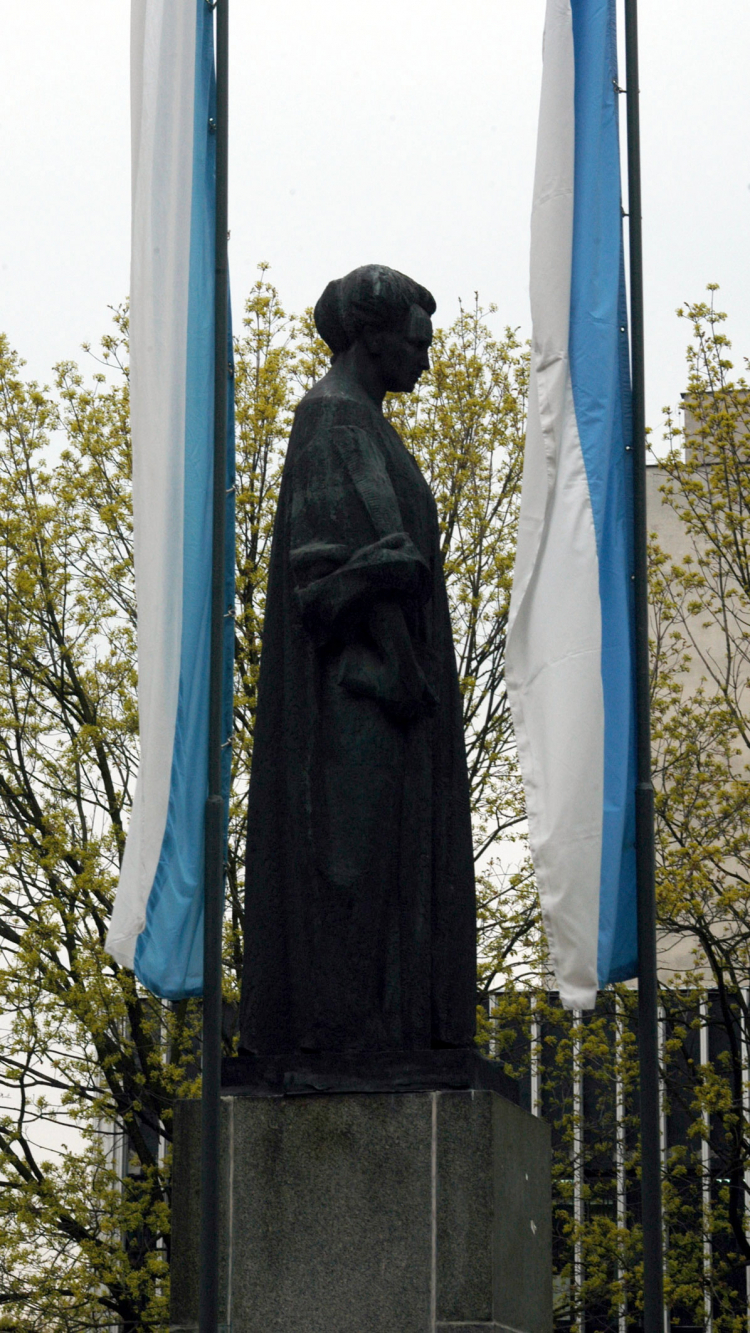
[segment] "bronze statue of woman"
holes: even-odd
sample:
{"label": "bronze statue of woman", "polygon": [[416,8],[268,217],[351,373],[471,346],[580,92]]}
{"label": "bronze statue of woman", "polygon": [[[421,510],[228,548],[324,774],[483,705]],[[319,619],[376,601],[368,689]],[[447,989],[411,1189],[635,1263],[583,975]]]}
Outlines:
{"label": "bronze statue of woman", "polygon": [[243,1049],[263,1057],[297,1053],[413,1051],[471,1047],[475,1028],[475,894],[469,795],[460,700],[435,501],[414,458],[382,413],[386,392],[411,392],[428,365],[435,301],[428,291],[397,271],[371,264],[329,284],[315,307],[316,328],[333,353],[331,368],[297,407],[282,478],[270,564],[249,801],[241,1035]]}

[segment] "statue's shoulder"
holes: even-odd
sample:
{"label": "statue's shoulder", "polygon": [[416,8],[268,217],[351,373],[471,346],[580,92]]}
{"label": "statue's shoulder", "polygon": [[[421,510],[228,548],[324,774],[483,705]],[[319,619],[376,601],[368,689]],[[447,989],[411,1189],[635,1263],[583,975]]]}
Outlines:
{"label": "statue's shoulder", "polygon": [[298,448],[316,436],[327,433],[338,427],[355,426],[366,431],[377,430],[377,412],[360,396],[348,392],[346,386],[332,377],[326,375],[306,393],[296,408],[293,434]]}

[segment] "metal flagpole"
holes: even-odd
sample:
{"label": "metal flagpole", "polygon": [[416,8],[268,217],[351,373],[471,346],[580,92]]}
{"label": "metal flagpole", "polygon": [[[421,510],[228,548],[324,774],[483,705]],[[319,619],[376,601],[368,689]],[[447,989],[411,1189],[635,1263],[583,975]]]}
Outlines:
{"label": "metal flagpole", "polygon": [[224,885],[224,801],[222,793],[222,697],[224,646],[226,503],[228,262],[227,245],[228,48],[228,0],[216,0],[216,163],[213,512],[208,785],[205,825],[203,1035],[201,1129],[201,1206],[199,1333],[216,1333],[218,1325],[219,1158],[222,992],[221,946]]}
{"label": "metal flagpole", "polygon": [[638,1028],[640,1104],[642,1215],[644,1260],[644,1333],[664,1333],[663,1283],[658,1034],[658,1001],[656,939],[654,821],[654,796],[651,773],[649,638],[647,567],[646,462],[642,240],[637,0],[625,0],[631,345],[634,476],[634,566],[637,783],[636,788],[636,852],[638,915]]}

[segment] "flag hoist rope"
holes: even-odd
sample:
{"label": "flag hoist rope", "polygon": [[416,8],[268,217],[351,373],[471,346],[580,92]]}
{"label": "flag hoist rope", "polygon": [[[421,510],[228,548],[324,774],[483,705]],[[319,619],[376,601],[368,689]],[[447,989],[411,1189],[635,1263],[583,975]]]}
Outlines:
{"label": "flag hoist rope", "polygon": [[626,81],[632,398],[634,465],[634,568],[637,783],[636,788],[636,862],[638,910],[638,1026],[644,1276],[644,1333],[664,1333],[658,1033],[658,1003],[655,894],[654,798],[651,771],[649,639],[647,547],[643,284],[637,0],[625,0]]}
{"label": "flag hoist rope", "polygon": [[224,888],[224,844],[225,814],[222,790],[222,710],[226,512],[228,259],[227,247],[228,49],[228,0],[215,0],[216,28],[216,182],[215,259],[213,512],[208,786],[205,826],[204,959],[201,1129],[201,1196],[199,1333],[216,1333],[218,1322],[219,1170],[222,986],[221,947]]}

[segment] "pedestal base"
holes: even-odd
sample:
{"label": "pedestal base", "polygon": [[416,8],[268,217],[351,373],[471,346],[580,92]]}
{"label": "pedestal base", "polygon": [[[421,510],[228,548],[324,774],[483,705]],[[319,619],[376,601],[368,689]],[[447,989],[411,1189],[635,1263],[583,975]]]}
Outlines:
{"label": "pedestal base", "polygon": [[237,1095],[262,1096],[290,1096],[326,1093],[444,1091],[466,1089],[493,1091],[515,1103],[518,1099],[518,1084],[505,1074],[499,1062],[488,1059],[473,1048],[369,1053],[336,1053],[259,1057],[246,1053],[222,1061],[222,1090]]}
{"label": "pedestal base", "polygon": [[[472,1090],[275,1097],[224,1096],[222,1101],[220,1321],[233,1333],[477,1333],[550,1333],[552,1324],[550,1153],[548,1126],[492,1092]],[[199,1207],[200,1103],[183,1101],[176,1106],[172,1248],[172,1330],[197,1328]]]}

